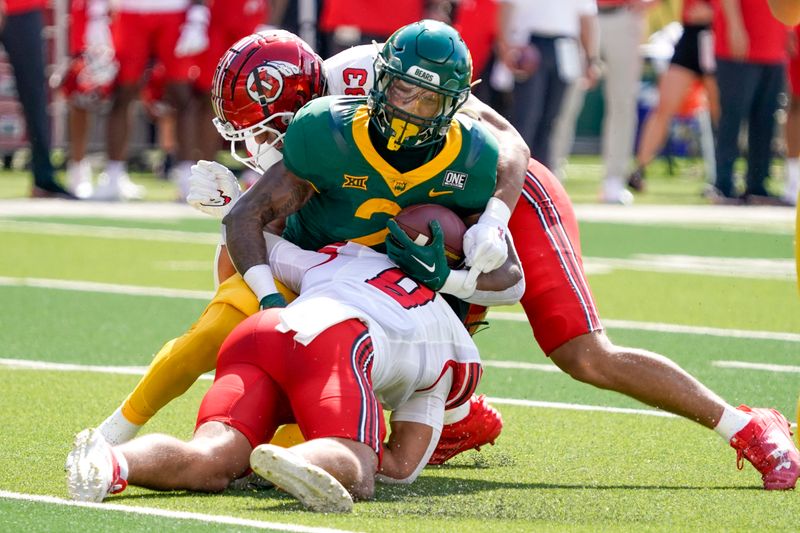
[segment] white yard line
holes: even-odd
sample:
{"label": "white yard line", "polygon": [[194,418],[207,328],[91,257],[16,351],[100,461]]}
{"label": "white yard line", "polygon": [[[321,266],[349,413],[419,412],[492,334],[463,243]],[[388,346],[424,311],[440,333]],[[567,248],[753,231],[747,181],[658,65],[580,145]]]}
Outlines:
{"label": "white yard line", "polygon": [[[774,340],[792,342],[800,342],[800,334],[785,332],[777,332],[706,327],[675,324],[645,322],[625,320],[605,319],[601,321],[605,327],[613,329],[623,329],[699,335],[766,340]],[[490,311],[487,319],[504,320],[522,322],[528,322],[526,315],[522,313]]]}
{"label": "white yard line", "polygon": [[[164,288],[78,281],[58,280],[42,278],[21,278],[0,276],[0,286],[19,286],[65,290],[173,298],[182,298],[209,301],[215,293],[209,291]],[[719,328],[622,320],[606,319],[602,321],[606,328],[652,331],[670,333],[719,336],[723,337],[800,342],[800,334],[795,333]],[[499,320],[527,322],[525,313],[513,312],[490,311],[488,316],[489,320]]]}
{"label": "white yard line", "polygon": [[[56,363],[32,360],[0,358],[0,367],[14,369],[52,371],[100,373],[124,375],[142,375],[148,368],[143,366],[111,366]],[[488,398],[492,403],[543,408],[645,415],[650,416],[671,417],[676,416],[664,411],[649,409],[634,409],[556,402],[503,398]],[[548,372],[561,372],[555,365],[533,364],[519,362],[490,360],[482,362],[486,367],[521,369]],[[760,370],[789,371],[785,368],[794,368],[800,373],[800,367],[786,367],[779,365],[758,365],[779,367],[778,369],[758,368]],[[213,380],[213,374],[202,374],[199,379],[206,380]],[[739,368],[753,368],[756,364],[742,363]],[[715,366],[722,366],[715,363],[732,363],[731,367],[735,369],[734,362],[714,361]]]}
{"label": "white yard line", "polygon": [[6,220],[0,219],[0,231],[66,236],[75,236],[112,239],[131,239],[149,241],[176,242],[198,244],[217,244],[221,241],[219,233],[206,233],[175,230],[135,228],[127,228],[43,222]]}
{"label": "white yard line", "polygon": [[542,401],[515,399],[492,397],[486,397],[490,403],[501,405],[513,405],[527,407],[545,408],[567,410],[605,412],[609,413],[628,414],[674,418],[678,416],[664,411],[649,409],[620,408],[557,402]]}
{"label": "white yard line", "polygon": [[[757,231],[765,229],[778,229],[789,234],[794,228],[794,210],[789,208],[762,206],[719,206],[701,205],[689,206],[667,205],[643,205],[621,206],[594,204],[576,204],[574,208],[579,221],[623,223],[628,224],[659,224],[676,226],[715,226],[723,229],[735,227],[737,231]],[[9,199],[0,201],[0,217],[70,217],[124,219],[171,220],[186,218],[209,218],[187,205],[167,202],[133,202],[129,203],[89,202],[75,202],[56,200]]]}
{"label": "white yard line", "polygon": [[711,364],[716,367],[723,368],[757,370],[784,373],[800,373],[800,366],[758,363],[753,363],[738,361],[712,361]]}
{"label": "white yard line", "polygon": [[259,529],[306,533],[351,533],[346,530],[300,525],[288,523],[271,522],[240,518],[232,516],[216,515],[182,511],[176,511],[147,507],[123,505],[111,503],[78,502],[50,496],[19,493],[0,490],[0,498],[23,501],[51,504],[69,507],[87,508],[102,511],[111,511],[181,520],[190,520],[232,526],[249,527]]}
{"label": "white yard line", "polygon": [[139,286],[81,281],[60,280],[41,278],[24,278],[4,277],[0,276],[0,286],[18,286],[86,292],[91,292],[172,298],[204,300],[208,301],[213,297],[214,293],[210,291],[206,291]]}
{"label": "white yard line", "polygon": [[648,272],[691,274],[719,277],[731,277],[751,279],[767,279],[792,281],[796,279],[795,259],[773,259],[718,257],[709,257],[678,255],[635,254],[628,258],[585,257],[583,262],[588,275],[607,274],[617,270],[628,270]]}

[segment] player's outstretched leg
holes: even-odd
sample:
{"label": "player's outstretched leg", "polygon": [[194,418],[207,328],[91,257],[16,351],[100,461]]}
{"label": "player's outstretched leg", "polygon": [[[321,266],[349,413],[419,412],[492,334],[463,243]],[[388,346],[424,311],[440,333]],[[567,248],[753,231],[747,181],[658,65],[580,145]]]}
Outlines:
{"label": "player's outstretched leg", "polygon": [[465,451],[472,449],[479,450],[482,445],[493,444],[502,431],[503,424],[501,414],[487,402],[484,395],[477,396],[473,394],[468,403],[468,412],[465,417],[458,421],[450,424],[445,424],[437,446],[427,464],[438,465]]}

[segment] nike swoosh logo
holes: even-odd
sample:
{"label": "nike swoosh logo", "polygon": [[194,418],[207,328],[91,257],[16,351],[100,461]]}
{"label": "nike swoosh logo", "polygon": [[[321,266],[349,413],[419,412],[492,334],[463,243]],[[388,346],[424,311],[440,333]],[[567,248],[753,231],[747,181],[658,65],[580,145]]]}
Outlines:
{"label": "nike swoosh logo", "polygon": [[429,192],[429,197],[435,197],[443,195],[451,194],[455,191],[450,190],[442,191],[437,191],[433,189],[432,188]]}
{"label": "nike swoosh logo", "polygon": [[435,271],[435,264],[433,265],[429,265],[421,260],[417,257],[413,255],[412,254],[412,258],[425,268],[428,271],[432,273]]}

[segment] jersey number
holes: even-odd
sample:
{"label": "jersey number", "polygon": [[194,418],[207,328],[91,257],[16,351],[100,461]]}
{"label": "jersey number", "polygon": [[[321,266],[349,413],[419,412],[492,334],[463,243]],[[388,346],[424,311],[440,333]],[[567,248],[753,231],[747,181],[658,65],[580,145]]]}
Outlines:
{"label": "jersey number", "polygon": [[342,73],[344,83],[346,87],[344,93],[351,96],[360,96],[367,95],[364,86],[367,81],[367,71],[363,69],[351,68],[346,68]]}
{"label": "jersey number", "polygon": [[[365,281],[380,290],[395,300],[406,309],[422,306],[432,301],[435,297],[434,291],[418,283],[407,276],[398,268],[391,268],[382,272],[375,277]],[[407,280],[405,283],[414,287],[409,291],[398,283],[402,280]]]}

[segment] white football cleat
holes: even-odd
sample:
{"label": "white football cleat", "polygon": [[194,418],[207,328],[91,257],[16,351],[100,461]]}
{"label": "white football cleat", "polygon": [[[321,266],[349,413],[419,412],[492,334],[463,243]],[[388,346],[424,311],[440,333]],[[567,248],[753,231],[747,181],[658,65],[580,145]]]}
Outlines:
{"label": "white football cleat", "polygon": [[296,454],[284,448],[264,443],[254,449],[250,457],[250,467],[259,475],[295,497],[307,508],[313,511],[343,513],[352,511],[353,501],[348,491],[332,476],[324,470],[310,463]]}
{"label": "white football cleat", "polygon": [[120,469],[110,446],[96,429],[85,429],[76,435],[72,450],[68,455],[66,462],[67,474],[67,489],[71,498],[78,501],[101,502],[110,494],[121,492],[127,486],[127,482],[120,478]]}

